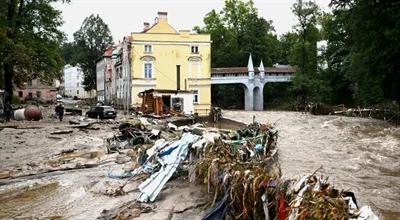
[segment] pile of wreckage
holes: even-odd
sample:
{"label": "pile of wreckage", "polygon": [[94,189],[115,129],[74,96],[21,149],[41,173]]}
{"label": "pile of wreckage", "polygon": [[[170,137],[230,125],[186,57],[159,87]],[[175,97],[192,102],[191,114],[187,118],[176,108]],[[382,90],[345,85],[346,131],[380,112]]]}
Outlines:
{"label": "pile of wreckage", "polygon": [[121,124],[118,134],[106,140],[107,146],[110,153],[125,149],[136,150],[136,166],[121,173],[108,173],[110,178],[129,178],[128,181],[139,176],[147,178],[138,187],[140,192],[135,203],[145,203],[154,202],[166,183],[176,173],[184,173],[189,181],[207,187],[208,192],[214,195],[209,204],[209,209],[204,212],[203,219],[280,219],[366,219],[373,220],[378,219],[368,206],[359,209],[354,194],[350,192],[339,191],[327,183],[327,179],[317,177],[314,173],[304,177],[296,182],[292,180],[282,180],[277,147],[278,132],[272,125],[254,123],[235,131],[207,128],[200,124],[178,127],[171,123],[161,125],[156,121],[149,122],[143,118]]}

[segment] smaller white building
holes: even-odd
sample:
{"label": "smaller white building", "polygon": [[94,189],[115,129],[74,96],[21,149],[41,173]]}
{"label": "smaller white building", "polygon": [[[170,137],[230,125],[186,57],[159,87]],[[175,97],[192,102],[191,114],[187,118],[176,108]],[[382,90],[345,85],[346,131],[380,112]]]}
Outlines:
{"label": "smaller white building", "polygon": [[83,82],[84,76],[82,71],[80,67],[72,66],[68,64],[64,68],[64,96],[71,97],[76,97],[80,99],[92,98],[95,97],[95,91],[85,91],[84,89]]}

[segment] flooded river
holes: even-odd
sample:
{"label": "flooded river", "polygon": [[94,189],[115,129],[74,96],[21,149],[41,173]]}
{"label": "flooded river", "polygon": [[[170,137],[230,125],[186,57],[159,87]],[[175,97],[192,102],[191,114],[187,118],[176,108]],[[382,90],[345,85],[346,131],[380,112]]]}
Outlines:
{"label": "flooded river", "polygon": [[223,116],[247,123],[251,122],[254,115],[257,121],[275,123],[280,133],[278,141],[280,152],[280,161],[283,175],[287,178],[292,178],[311,173],[322,165],[321,174],[329,176],[331,182],[338,188],[355,192],[360,205],[369,205],[385,219],[400,219],[400,127],[396,127],[385,122],[373,119],[332,116],[316,116],[294,112],[258,112],[224,111]]}

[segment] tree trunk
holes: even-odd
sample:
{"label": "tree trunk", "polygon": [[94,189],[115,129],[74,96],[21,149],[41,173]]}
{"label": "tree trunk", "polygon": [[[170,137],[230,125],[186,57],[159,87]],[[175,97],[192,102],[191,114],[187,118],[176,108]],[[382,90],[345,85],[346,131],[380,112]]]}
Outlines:
{"label": "tree trunk", "polygon": [[8,63],[5,63],[3,67],[4,67],[4,83],[5,87],[4,100],[4,112],[6,120],[7,121],[9,121],[11,117],[11,113],[12,107],[11,109],[13,91],[13,87],[12,80],[14,71],[13,70],[13,66]]}

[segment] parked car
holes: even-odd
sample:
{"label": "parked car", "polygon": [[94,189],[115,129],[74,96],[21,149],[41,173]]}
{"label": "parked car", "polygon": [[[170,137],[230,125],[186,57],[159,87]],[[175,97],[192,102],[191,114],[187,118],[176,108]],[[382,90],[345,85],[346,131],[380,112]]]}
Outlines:
{"label": "parked car", "polygon": [[86,116],[90,118],[98,118],[102,119],[109,118],[115,119],[117,114],[115,110],[110,106],[92,106],[90,110],[86,112]]}

